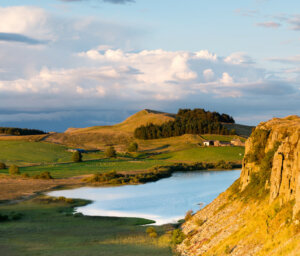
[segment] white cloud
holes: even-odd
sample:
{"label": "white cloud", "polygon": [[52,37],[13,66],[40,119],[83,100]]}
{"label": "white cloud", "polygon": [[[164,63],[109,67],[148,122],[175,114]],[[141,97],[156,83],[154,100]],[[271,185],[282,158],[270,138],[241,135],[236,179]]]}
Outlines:
{"label": "white cloud", "polygon": [[[265,94],[274,94],[269,84],[265,87],[265,71],[244,63],[250,63],[251,58],[243,53],[234,53],[226,57],[219,57],[206,51],[193,52],[154,50],[146,50],[138,52],[126,52],[120,49],[111,49],[101,46],[79,53],[72,61],[83,64],[75,68],[50,68],[44,67],[27,78],[20,78],[0,81],[0,94],[16,97],[24,95],[38,99],[41,104],[47,107],[55,102],[61,106],[74,106],[78,104],[93,105],[100,99],[101,104],[108,104],[126,102],[152,102],[184,100],[190,97],[200,97],[204,94],[208,94],[212,97],[234,98],[241,97],[261,91]],[[31,108],[35,101],[24,101],[23,104]],[[5,105],[5,98],[0,97]]]}
{"label": "white cloud", "polygon": [[208,50],[202,50],[198,52],[196,52],[195,57],[196,58],[209,60],[216,61],[217,59],[217,55],[209,52]]}
{"label": "white cloud", "polygon": [[220,80],[221,83],[228,85],[233,85],[234,82],[232,77],[226,72],[224,72],[221,79]]}
{"label": "white cloud", "polygon": [[0,26],[0,32],[4,33],[8,33],[23,34],[29,36],[33,36],[40,39],[48,39],[52,37],[50,29],[47,25],[48,19],[48,15],[43,9],[35,7],[15,6],[11,7],[0,7],[0,15],[1,19]]}
{"label": "white cloud", "polygon": [[228,63],[236,65],[246,64],[245,65],[249,64],[253,64],[255,63],[252,58],[245,53],[243,52],[236,52],[234,53],[233,53],[224,59],[225,62]]}
{"label": "white cloud", "polygon": [[215,74],[214,73],[212,69],[206,69],[203,71],[203,75],[206,81],[208,82],[213,80]]}

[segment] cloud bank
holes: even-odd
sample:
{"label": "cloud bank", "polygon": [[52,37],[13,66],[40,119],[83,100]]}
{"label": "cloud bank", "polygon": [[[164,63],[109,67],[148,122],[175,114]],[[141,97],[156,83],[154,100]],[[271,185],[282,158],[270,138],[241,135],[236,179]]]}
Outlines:
{"label": "cloud bank", "polygon": [[[56,17],[40,8],[16,6],[12,7],[0,8],[1,21],[0,26],[0,108],[1,112],[0,125],[27,126],[43,129],[41,122],[48,129],[63,130],[70,126],[87,126],[99,124],[109,124],[120,121],[137,110],[146,108],[176,112],[178,108],[191,107],[199,107],[228,113],[244,123],[253,123],[276,115],[299,114],[300,86],[299,69],[284,70],[280,73],[273,73],[258,66],[255,59],[244,52],[234,52],[224,57],[204,49],[192,52],[188,51],[167,51],[162,49],[136,50],[141,33],[139,29],[115,23],[109,23],[93,17],[67,18]],[[288,58],[275,58],[271,61],[295,64],[299,64],[299,55]],[[58,126],[50,126],[57,122]]]}

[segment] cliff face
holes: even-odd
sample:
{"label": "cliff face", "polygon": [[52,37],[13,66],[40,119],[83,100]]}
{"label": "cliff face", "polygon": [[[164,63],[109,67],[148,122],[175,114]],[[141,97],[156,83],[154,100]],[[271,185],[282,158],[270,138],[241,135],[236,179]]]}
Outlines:
{"label": "cliff face", "polygon": [[[274,201],[276,198],[280,198],[280,203],[282,204],[295,199],[295,205],[294,214],[300,210],[300,118],[296,116],[292,116],[282,119],[274,118],[268,122],[260,124],[256,129],[256,131],[266,131],[266,137],[262,139],[263,144],[259,146],[263,147],[264,154],[266,154],[276,147],[272,161],[271,177],[267,182],[266,187],[270,189],[270,202]],[[252,173],[261,171],[261,165],[259,161],[249,162],[249,155],[254,154],[256,150],[255,148],[258,142],[256,139],[260,139],[252,135],[246,143],[246,149],[241,176],[241,189],[243,190],[249,184],[251,175]]]}
{"label": "cliff face", "polygon": [[283,119],[275,118],[258,126],[247,141],[245,155],[240,179],[233,184],[227,191],[223,193],[212,203],[194,215],[192,219],[183,225],[183,231],[187,236],[183,243],[178,246],[178,251],[183,255],[293,255],[300,255],[300,155],[300,117],[291,116]]}

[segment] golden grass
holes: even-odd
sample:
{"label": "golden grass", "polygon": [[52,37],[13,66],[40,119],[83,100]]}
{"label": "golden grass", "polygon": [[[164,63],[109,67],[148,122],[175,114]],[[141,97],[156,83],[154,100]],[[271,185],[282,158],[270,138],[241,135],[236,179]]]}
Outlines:
{"label": "golden grass", "polygon": [[[226,255],[229,250],[234,250],[237,245],[243,245],[244,248],[248,248],[249,252],[254,248],[259,248],[258,251],[253,255],[264,256],[268,255],[272,256],[287,255],[300,255],[297,250],[300,248],[299,244],[300,240],[300,234],[293,234],[292,211],[293,201],[281,206],[280,207],[278,199],[270,205],[267,197],[266,199],[258,203],[250,202],[247,203],[247,209],[243,215],[243,219],[246,220],[245,224],[241,226],[237,232],[235,232],[224,239],[207,252],[218,255]],[[242,211],[245,206],[242,202],[236,204],[235,209],[230,215],[237,214]],[[214,237],[210,237],[211,241]],[[230,216],[225,217],[229,218]]]}
{"label": "golden grass", "polygon": [[113,239],[109,239],[102,241],[98,242],[101,244],[116,245],[126,245],[130,244],[139,245],[151,245],[162,248],[166,248],[170,247],[171,238],[170,234],[167,233],[157,238],[153,238],[146,234],[144,235],[121,236],[120,236]]}
{"label": "golden grass", "polygon": [[142,110],[131,116],[121,123],[115,125],[109,126],[97,126],[79,129],[71,128],[66,131],[68,133],[87,133],[91,132],[96,133],[100,132],[101,133],[111,131],[119,131],[129,133],[133,133],[136,128],[145,125],[152,123],[155,124],[160,125],[166,122],[174,120],[174,117],[167,113],[158,112],[147,110]]}

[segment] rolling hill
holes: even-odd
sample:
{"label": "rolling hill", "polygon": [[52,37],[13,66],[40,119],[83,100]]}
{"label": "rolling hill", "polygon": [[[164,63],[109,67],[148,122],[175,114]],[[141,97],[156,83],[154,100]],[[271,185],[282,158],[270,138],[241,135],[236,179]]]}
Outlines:
{"label": "rolling hill", "polygon": [[[16,140],[41,141],[63,145],[71,147],[90,149],[103,149],[109,145],[113,145],[120,151],[125,151],[128,144],[135,139],[133,134],[135,129],[143,125],[151,124],[160,125],[164,123],[175,120],[176,115],[168,113],[146,109],[144,109],[129,117],[124,122],[110,126],[98,126],[83,128],[70,128],[63,133],[53,133],[45,135],[27,136],[18,136],[0,137],[0,140]],[[157,150],[164,148],[187,148],[187,144],[192,144],[192,146],[196,145],[202,142],[205,138],[197,135],[184,134],[186,135],[164,139],[160,139],[149,141],[139,140],[140,149],[145,150],[153,150],[153,148],[157,148]],[[237,124],[227,124],[229,129],[236,129],[238,135],[244,137],[248,137],[251,133],[253,127]]]}

